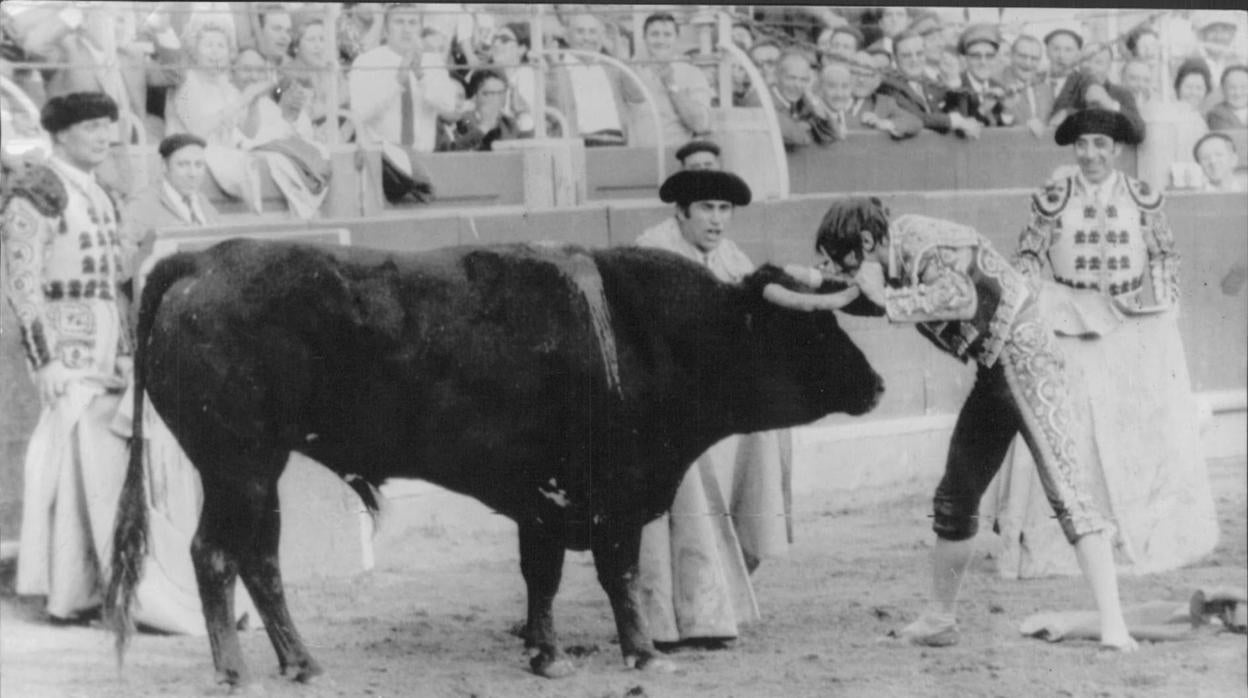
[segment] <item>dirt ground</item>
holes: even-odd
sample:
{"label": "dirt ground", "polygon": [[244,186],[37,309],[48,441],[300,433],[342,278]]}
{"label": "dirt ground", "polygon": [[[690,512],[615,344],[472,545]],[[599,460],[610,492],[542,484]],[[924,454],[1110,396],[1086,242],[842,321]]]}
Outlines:
{"label": "dirt ground", "polygon": [[[643,673],[623,668],[608,607],[587,554],[569,554],[555,621],[580,670],[570,678],[554,681],[529,674],[521,641],[507,631],[523,616],[524,599],[512,532],[481,534],[466,540],[435,529],[378,537],[376,570],[354,577],[288,585],[291,609],[307,642],[328,673],[310,686],[294,685],[277,675],[275,657],[263,631],[244,633],[244,651],[260,682],[254,693],[270,696],[567,697],[672,697],[936,696],[1197,697],[1248,696],[1248,646],[1245,636],[1215,631],[1184,642],[1147,645],[1134,655],[1106,654],[1087,642],[1048,643],[1020,636],[1017,624],[1035,611],[1090,608],[1081,580],[1064,578],[1007,582],[992,574],[987,556],[981,556],[963,591],[963,644],[938,650],[892,645],[884,635],[912,619],[922,606],[928,584],[929,531],[925,496],[849,510],[830,497],[798,497],[797,542],[787,558],[768,561],[754,574],[764,621],[747,628],[730,650],[678,650],[674,673]],[[7,698],[81,696],[93,698],[224,695],[224,689],[214,685],[207,639],[138,635],[120,675],[113,664],[110,635],[93,627],[52,627],[42,620],[38,603],[11,595],[12,569],[7,564],[0,577],[6,592],[0,596],[0,694]],[[1211,462],[1223,534],[1215,555],[1197,567],[1121,582],[1126,604],[1162,599],[1182,602],[1201,585],[1244,585],[1248,560],[1248,472],[1242,459]]]}

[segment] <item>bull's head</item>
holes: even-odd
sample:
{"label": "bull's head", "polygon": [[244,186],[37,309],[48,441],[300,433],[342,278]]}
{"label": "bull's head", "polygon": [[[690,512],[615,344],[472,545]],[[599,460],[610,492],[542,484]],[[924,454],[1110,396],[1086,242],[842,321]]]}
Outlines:
{"label": "bull's head", "polygon": [[768,355],[767,363],[774,364],[776,388],[775,399],[796,399],[804,410],[810,411],[812,420],[832,412],[860,415],[875,407],[883,390],[883,381],[839,324],[834,310],[844,309],[861,314],[878,314],[865,298],[860,298],[857,287],[820,283],[816,290],[816,281],[766,264],[746,279],[745,287],[760,297],[756,332]]}

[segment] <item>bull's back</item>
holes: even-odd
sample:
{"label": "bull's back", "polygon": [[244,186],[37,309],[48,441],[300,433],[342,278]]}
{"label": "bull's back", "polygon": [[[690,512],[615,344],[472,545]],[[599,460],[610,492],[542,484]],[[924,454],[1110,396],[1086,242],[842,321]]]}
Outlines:
{"label": "bull's back", "polygon": [[357,473],[376,483],[392,476],[419,477],[489,500],[500,496],[495,483],[540,475],[527,466],[556,458],[550,435],[559,434],[575,401],[568,395],[592,380],[595,363],[573,287],[543,259],[505,249],[457,249],[405,256],[358,249],[324,250],[300,245],[233,241],[196,254],[193,272],[177,280],[164,295],[149,346],[149,394],[199,469],[235,467],[220,456],[234,446],[300,450],[341,473]]}

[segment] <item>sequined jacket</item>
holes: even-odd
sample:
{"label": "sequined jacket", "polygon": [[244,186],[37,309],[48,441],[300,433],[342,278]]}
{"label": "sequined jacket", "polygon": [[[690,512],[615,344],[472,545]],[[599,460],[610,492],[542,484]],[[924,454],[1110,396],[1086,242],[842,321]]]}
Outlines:
{"label": "sequined jacket", "polygon": [[1001,352],[1019,310],[1032,293],[1024,277],[977,232],[970,227],[943,220],[917,215],[904,215],[895,219],[890,227],[889,265],[888,276],[890,287],[885,290],[885,313],[892,322],[918,322],[918,330],[938,346],[962,360],[973,358],[984,366],[992,367]]}
{"label": "sequined jacket", "polygon": [[[20,323],[23,344],[31,369],[38,369],[55,359],[61,360],[68,368],[90,370],[101,353],[109,359],[96,368],[111,372],[112,357],[130,354],[128,332],[114,327],[104,331],[99,325],[106,318],[123,321],[127,313],[114,310],[125,300],[121,289],[132,273],[128,267],[134,246],[122,240],[116,206],[111,196],[87,173],[69,171],[69,166],[54,159],[47,165],[33,165],[7,187],[0,198],[0,237],[3,241],[4,289]],[[119,338],[118,347],[96,347],[99,336]],[[107,303],[107,312],[98,312]]]}
{"label": "sequined jacket", "polygon": [[1121,173],[1114,173],[1115,179],[1104,202],[1098,202],[1079,176],[1065,177],[1052,182],[1032,197],[1030,219],[1020,236],[1019,248],[1013,264],[1025,274],[1040,278],[1047,267],[1056,282],[1077,289],[1089,289],[1125,300],[1138,296],[1149,274],[1156,303],[1166,306],[1177,302],[1179,257],[1172,232],[1162,211],[1163,196],[1146,183]]}

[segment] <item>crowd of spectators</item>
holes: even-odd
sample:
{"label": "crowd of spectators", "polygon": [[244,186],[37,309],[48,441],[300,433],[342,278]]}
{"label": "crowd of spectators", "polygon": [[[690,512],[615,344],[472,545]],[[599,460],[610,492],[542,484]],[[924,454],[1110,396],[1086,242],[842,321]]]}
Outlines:
{"label": "crowd of spectators", "polygon": [[[123,114],[122,142],[156,142],[170,134],[189,133],[205,140],[208,169],[221,188],[259,210],[256,168],[266,164],[294,212],[312,216],[324,193],[330,146],[346,142],[381,146],[386,160],[387,194],[392,200],[426,191],[416,154],[447,150],[490,150],[498,140],[572,136],[592,147],[621,145],[677,147],[694,139],[716,138],[715,108],[773,106],[786,149],[835,145],[853,131],[878,130],[902,140],[926,130],[956,138],[978,139],[985,128],[1012,128],[1041,139],[1070,112],[1092,106],[1121,111],[1141,129],[1157,121],[1175,125],[1180,160],[1189,166],[1222,159],[1233,138],[1204,139],[1208,132],[1248,129],[1248,77],[1241,29],[1233,13],[1162,11],[1117,36],[1096,36],[1076,24],[1039,31],[1007,22],[967,22],[946,8],[794,8],[733,11],[732,40],[754,65],[750,71],[720,50],[705,54],[704,29],[693,8],[675,7],[634,20],[635,8],[601,11],[564,5],[546,7],[539,23],[543,45],[533,46],[533,8],[443,4],[197,2],[96,4],[12,1],[0,8],[3,53],[0,74],[22,89],[36,106],[58,94],[99,89],[113,97]],[[1175,18],[1189,23],[1193,40],[1173,46]],[[719,95],[718,60],[729,66],[731,94]],[[1206,167],[1205,187],[1217,175]],[[6,108],[6,126],[16,117]]]}

